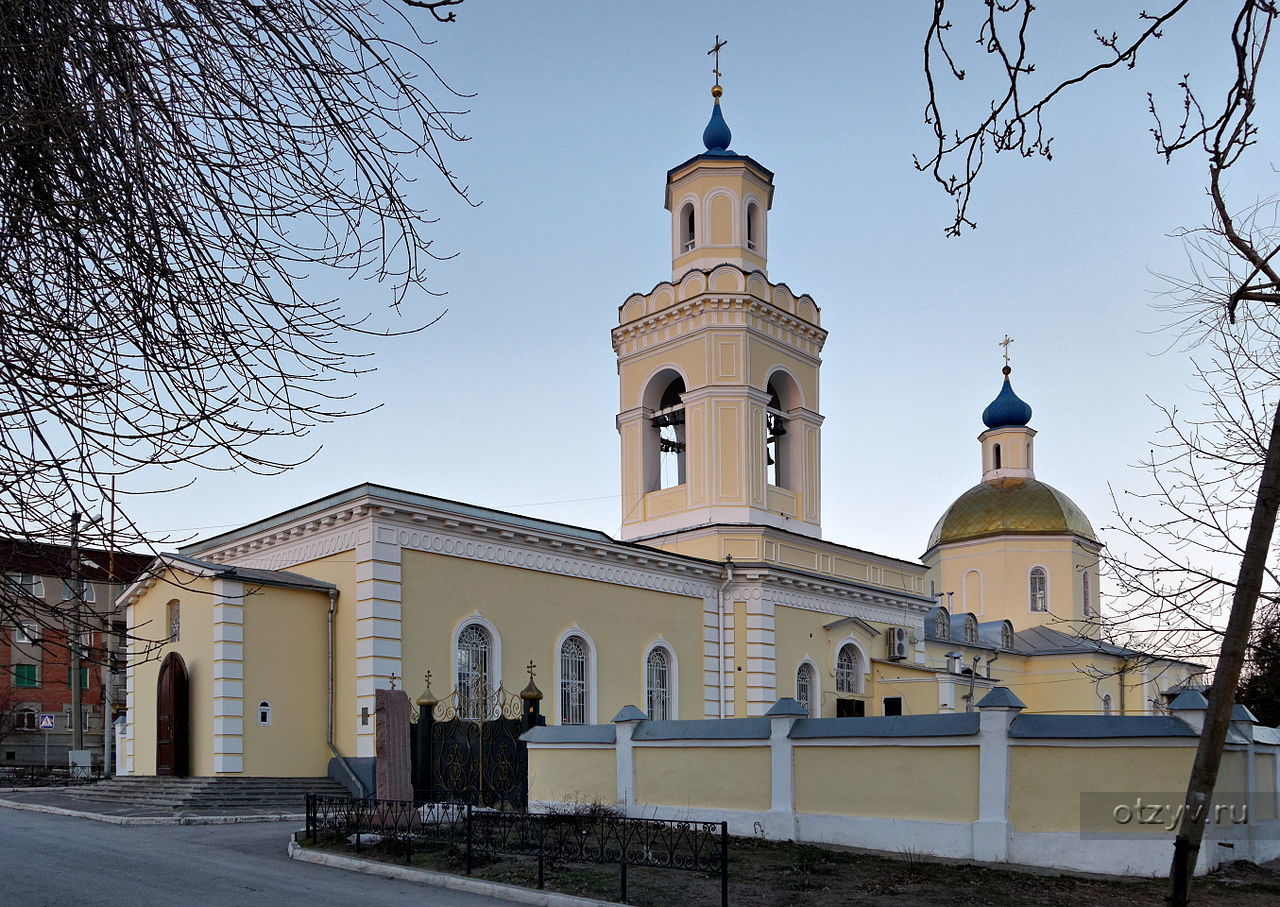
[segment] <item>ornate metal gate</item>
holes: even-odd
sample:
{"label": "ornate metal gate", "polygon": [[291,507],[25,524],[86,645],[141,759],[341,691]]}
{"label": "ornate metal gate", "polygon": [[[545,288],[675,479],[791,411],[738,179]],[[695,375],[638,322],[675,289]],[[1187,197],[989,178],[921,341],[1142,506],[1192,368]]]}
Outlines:
{"label": "ornate metal gate", "polygon": [[418,700],[419,719],[414,729],[414,776],[415,798],[420,801],[451,801],[506,810],[524,810],[528,802],[527,747],[519,738],[527,729],[545,723],[540,713],[541,693],[533,682],[533,670],[530,664],[530,684],[518,695],[501,688],[489,692],[483,680],[469,689],[455,690],[442,701],[431,695],[429,673],[427,689]]}

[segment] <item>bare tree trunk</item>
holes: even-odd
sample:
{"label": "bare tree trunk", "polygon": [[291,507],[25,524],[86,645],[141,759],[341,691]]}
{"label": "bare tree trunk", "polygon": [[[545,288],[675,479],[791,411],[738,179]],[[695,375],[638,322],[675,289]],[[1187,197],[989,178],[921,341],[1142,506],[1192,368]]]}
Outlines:
{"label": "bare tree trunk", "polygon": [[1209,812],[1209,802],[1216,784],[1227,732],[1272,539],[1280,498],[1280,409],[1279,405],[1275,411],[1247,539],[1233,596],[1232,606],[1208,701],[1208,708],[1185,798],[1184,826],[1176,837],[1170,874],[1171,888],[1169,900],[1176,907],[1185,907]]}

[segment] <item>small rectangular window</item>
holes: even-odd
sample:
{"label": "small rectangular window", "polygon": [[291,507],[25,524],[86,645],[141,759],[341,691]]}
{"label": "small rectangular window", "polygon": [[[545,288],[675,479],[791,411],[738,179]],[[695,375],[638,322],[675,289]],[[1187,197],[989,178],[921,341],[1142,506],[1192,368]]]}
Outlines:
{"label": "small rectangular window", "polygon": [[14,627],[14,640],[17,644],[24,645],[30,645],[36,643],[39,638],[39,629],[33,624],[20,624]]}
{"label": "small rectangular window", "polygon": [[14,685],[18,687],[38,687],[37,665],[33,664],[18,664],[14,666]]}
{"label": "small rectangular window", "polygon": [[901,716],[903,713],[903,702],[901,697],[885,697],[883,701],[883,714],[886,716]]}
{"label": "small rectangular window", "polygon": [[[80,690],[89,690],[89,669],[83,666],[80,670]],[[68,666],[66,676],[66,685],[70,688],[72,681],[72,669]]]}

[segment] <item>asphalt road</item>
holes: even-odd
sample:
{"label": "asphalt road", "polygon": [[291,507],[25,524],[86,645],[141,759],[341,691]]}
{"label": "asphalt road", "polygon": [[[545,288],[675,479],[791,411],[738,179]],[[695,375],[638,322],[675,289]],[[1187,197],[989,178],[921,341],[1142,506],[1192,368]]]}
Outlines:
{"label": "asphalt road", "polygon": [[489,905],[509,902],[289,860],[286,852],[288,836],[298,823],[278,822],[232,825],[178,826],[118,826],[83,819],[0,808],[0,904],[13,906],[90,904],[175,905],[306,904],[310,907],[329,905],[393,905],[411,901],[433,905]]}

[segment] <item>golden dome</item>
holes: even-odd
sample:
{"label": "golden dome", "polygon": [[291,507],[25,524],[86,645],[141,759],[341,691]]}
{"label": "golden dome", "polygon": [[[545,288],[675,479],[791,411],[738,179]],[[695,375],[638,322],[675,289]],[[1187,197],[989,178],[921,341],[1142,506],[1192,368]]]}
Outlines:
{"label": "golden dome", "polygon": [[981,483],[962,494],[943,515],[932,531],[927,547],[992,535],[1011,534],[1073,534],[1095,542],[1097,538],[1088,519],[1080,508],[1064,494],[1051,486],[1033,479],[1007,479],[998,484]]}

